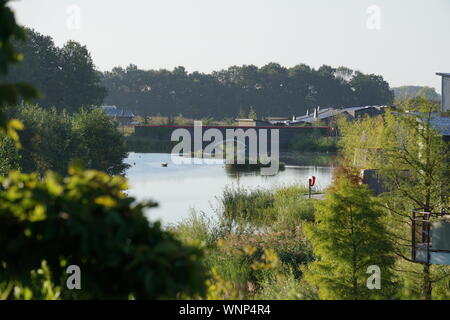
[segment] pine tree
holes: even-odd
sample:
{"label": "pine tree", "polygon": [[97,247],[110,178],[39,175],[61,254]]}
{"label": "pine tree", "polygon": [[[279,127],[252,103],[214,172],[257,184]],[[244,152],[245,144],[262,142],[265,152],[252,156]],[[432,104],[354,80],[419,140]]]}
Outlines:
{"label": "pine tree", "polygon": [[[371,299],[392,297],[394,293],[392,267],[395,261],[392,255],[392,244],[386,236],[386,230],[383,223],[384,215],[367,186],[353,183],[347,177],[340,177],[335,182],[334,186],[328,190],[325,201],[316,202],[316,222],[306,226],[305,232],[312,245],[313,250],[318,260],[312,263],[305,274],[306,281],[318,288],[319,298],[324,299]],[[368,289],[367,283],[369,276],[368,267],[373,265],[378,266],[381,272],[381,289]]]}

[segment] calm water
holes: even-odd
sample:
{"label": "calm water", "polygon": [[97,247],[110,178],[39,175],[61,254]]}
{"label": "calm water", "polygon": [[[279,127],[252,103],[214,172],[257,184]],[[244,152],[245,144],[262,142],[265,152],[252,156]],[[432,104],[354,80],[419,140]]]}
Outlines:
{"label": "calm water", "polygon": [[[148,217],[152,220],[159,219],[165,224],[176,223],[188,216],[191,209],[212,214],[212,208],[217,206],[217,198],[226,186],[238,186],[251,189],[262,188],[270,189],[285,185],[300,184],[306,185],[308,177],[314,174],[317,178],[317,184],[319,188],[326,188],[331,182],[331,166],[291,166],[289,160],[284,162],[287,164],[285,171],[281,171],[275,176],[262,176],[257,172],[232,173],[226,170],[223,164],[214,164],[212,160],[207,160],[202,164],[174,164],[171,160],[171,154],[143,153],[130,153],[125,162],[131,165],[126,174],[129,182],[129,195],[140,201],[145,200],[153,200],[159,202],[159,207],[147,210]],[[168,162],[167,168],[160,165],[164,162]]]}

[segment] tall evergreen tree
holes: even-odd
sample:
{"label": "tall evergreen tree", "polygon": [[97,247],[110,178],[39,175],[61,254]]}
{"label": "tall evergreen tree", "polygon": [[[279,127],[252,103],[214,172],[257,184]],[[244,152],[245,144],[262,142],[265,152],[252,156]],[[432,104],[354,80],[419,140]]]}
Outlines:
{"label": "tall evergreen tree", "polygon": [[[325,201],[316,202],[316,222],[306,226],[306,234],[318,259],[309,266],[304,278],[311,284],[317,286],[320,299],[371,299],[392,297],[394,293],[392,267],[395,260],[392,254],[392,244],[386,236],[386,230],[383,222],[384,216],[377,202],[372,196],[367,186],[356,184],[346,177],[341,177],[336,180],[334,185],[327,193]],[[367,282],[371,274],[367,274],[369,266],[376,266],[380,268],[381,289],[369,289]]]}

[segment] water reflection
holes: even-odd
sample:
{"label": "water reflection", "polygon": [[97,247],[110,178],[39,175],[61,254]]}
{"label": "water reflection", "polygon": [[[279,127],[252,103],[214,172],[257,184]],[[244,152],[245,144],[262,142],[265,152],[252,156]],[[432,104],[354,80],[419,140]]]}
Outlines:
{"label": "water reflection", "polygon": [[[143,153],[130,153],[125,162],[131,165],[126,174],[129,181],[129,194],[140,201],[152,199],[159,203],[159,207],[147,210],[148,217],[152,220],[159,219],[165,224],[177,222],[188,216],[191,208],[209,213],[213,212],[211,208],[216,206],[216,197],[220,196],[225,186],[231,185],[249,188],[263,188],[270,189],[285,185],[298,184],[306,184],[309,176],[314,174],[317,178],[317,184],[319,188],[326,188],[331,182],[331,166],[303,166],[286,158],[280,161],[286,162],[286,169],[273,176],[260,176],[259,171],[247,172],[234,172],[226,169],[225,165],[209,159],[204,159],[204,163],[200,164],[187,163],[177,164],[172,162],[171,154]],[[167,163],[167,167],[163,167],[161,163]]]}

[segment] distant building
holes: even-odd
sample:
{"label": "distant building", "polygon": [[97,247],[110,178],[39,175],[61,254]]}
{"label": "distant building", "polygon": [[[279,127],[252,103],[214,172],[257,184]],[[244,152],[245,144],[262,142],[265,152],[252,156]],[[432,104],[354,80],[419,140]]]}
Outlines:
{"label": "distant building", "polygon": [[[450,142],[450,117],[447,117],[443,116],[440,112],[432,112],[430,115],[430,124],[439,134],[443,136],[444,140]],[[425,120],[428,118],[428,113],[414,112],[409,112],[403,114],[410,115],[414,115]],[[394,115],[401,115],[402,113],[395,112]]]}
{"label": "distant building", "polygon": [[285,126],[289,124],[290,118],[286,117],[265,117],[265,121],[269,122],[271,125],[278,126]]}
{"label": "distant building", "polygon": [[303,116],[297,117],[290,122],[290,125],[301,124],[313,124],[319,122],[328,124],[336,120],[337,115],[345,113],[339,109],[328,108],[324,109],[316,108],[311,113],[307,112],[307,114]]}
{"label": "distant building", "polygon": [[433,113],[431,118],[430,121],[431,125],[443,136],[446,141],[450,142],[450,118],[441,116],[439,113]]}
{"label": "distant building", "polygon": [[248,127],[266,126],[270,126],[273,124],[267,121],[263,121],[254,119],[235,119],[236,123],[237,126]]}
{"label": "distant building", "polygon": [[329,125],[335,122],[338,116],[343,116],[349,119],[356,119],[368,115],[372,117],[379,115],[384,114],[384,106],[360,106],[356,107],[351,107],[339,109],[329,108],[322,109],[316,108],[311,112],[308,110],[306,115],[298,117],[296,117],[291,121],[289,121],[289,125],[307,124],[311,124],[319,122]]}
{"label": "distant building", "polygon": [[438,73],[436,74],[442,77],[441,93],[442,99],[442,112],[446,112],[450,111],[450,73]]}
{"label": "distant building", "polygon": [[132,119],[134,118],[134,114],[129,110],[125,108],[118,108],[115,106],[103,106],[101,107],[107,115],[113,118],[117,121],[122,125],[128,125],[132,124]]}
{"label": "distant building", "polygon": [[378,115],[384,114],[384,110],[383,107],[379,106],[365,106],[363,107],[353,107],[342,109],[346,112],[351,116],[356,119],[357,118],[364,117],[365,115],[369,115],[370,117],[374,117]]}

